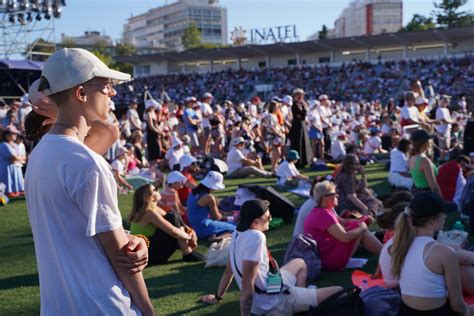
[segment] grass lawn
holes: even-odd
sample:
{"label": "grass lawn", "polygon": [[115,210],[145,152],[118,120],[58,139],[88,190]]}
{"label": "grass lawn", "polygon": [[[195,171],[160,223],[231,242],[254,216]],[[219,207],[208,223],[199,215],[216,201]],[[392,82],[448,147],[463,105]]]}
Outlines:
{"label": "grass lawn", "polygon": [[[2,215],[0,230],[0,315],[30,315],[39,314],[39,284],[32,236],[24,200],[18,200],[0,208]],[[148,267],[144,273],[149,292],[157,313],[170,315],[237,314],[239,309],[239,294],[238,289],[234,282],[222,303],[214,306],[207,306],[199,302],[200,296],[207,293],[215,293],[224,268],[204,269],[203,263],[191,264],[181,262],[181,254],[177,252],[171,259],[170,263],[165,265]],[[282,263],[283,255],[292,233],[293,225],[287,225],[282,228],[267,232],[268,245],[278,262]],[[369,184],[380,195],[385,195],[389,193],[390,189],[386,179],[387,173],[384,165],[376,164],[366,167]],[[322,278],[316,284],[320,286],[336,285],[351,286],[350,277],[352,270],[336,273],[323,273]],[[267,179],[254,178],[242,180],[226,180],[226,190],[218,192],[217,196],[232,195],[240,183],[256,183],[260,185],[273,185],[276,179]],[[131,208],[132,194],[119,196],[119,204],[124,219]],[[370,260],[363,270],[373,273],[376,265],[376,259],[363,252],[357,255],[368,257]],[[285,193],[298,207],[306,200],[290,193]],[[198,250],[204,254],[209,244],[202,241]],[[325,174],[308,171],[307,175]],[[446,223],[451,228],[454,217]]]}

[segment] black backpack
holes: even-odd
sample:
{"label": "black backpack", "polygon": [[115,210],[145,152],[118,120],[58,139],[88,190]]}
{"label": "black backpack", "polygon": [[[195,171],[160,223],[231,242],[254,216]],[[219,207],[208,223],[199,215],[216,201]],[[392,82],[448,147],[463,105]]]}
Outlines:
{"label": "black backpack", "polygon": [[357,287],[349,287],[351,288],[344,289],[332,295],[323,301],[316,307],[312,307],[307,313],[308,316],[364,316],[366,315],[364,303],[360,296],[361,289]]}

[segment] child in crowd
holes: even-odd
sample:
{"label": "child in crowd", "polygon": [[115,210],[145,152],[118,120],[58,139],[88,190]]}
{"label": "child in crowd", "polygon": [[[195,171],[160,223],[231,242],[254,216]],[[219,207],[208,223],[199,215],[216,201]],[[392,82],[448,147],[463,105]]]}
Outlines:
{"label": "child in crowd", "polygon": [[295,164],[300,158],[299,153],[295,150],[290,150],[287,155],[287,159],[281,162],[277,169],[276,174],[278,178],[277,183],[278,185],[283,187],[287,186],[294,187],[298,186],[300,180],[304,180],[309,181],[309,178],[306,176],[301,174],[296,167]]}

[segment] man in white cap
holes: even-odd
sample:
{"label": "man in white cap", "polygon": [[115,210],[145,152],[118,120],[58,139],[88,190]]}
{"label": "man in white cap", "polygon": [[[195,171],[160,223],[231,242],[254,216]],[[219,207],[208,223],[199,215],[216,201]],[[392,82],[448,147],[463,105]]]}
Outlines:
{"label": "man in white cap", "polygon": [[331,131],[332,123],[331,118],[333,114],[330,106],[331,102],[326,94],[323,94],[319,96],[319,100],[320,106],[319,105],[318,109],[320,112],[321,120],[323,129],[324,139],[324,150],[329,151],[331,147]]}
{"label": "man in white cap", "polygon": [[94,55],[86,50],[75,48],[65,48],[51,55],[44,65],[39,89],[56,103],[58,114],[57,119],[48,134],[44,135],[31,154],[26,175],[26,200],[34,241],[39,273],[42,315],[59,314],[101,314],[154,315],[154,310],[141,272],[129,273],[115,257],[129,253],[128,238],[122,226],[122,219],[118,207],[116,183],[105,159],[84,145],[83,140],[94,120],[107,120],[110,98],[116,94],[113,86],[114,82],[130,80],[130,75],[110,69]]}
{"label": "man in white cap", "polygon": [[235,137],[231,142],[231,148],[227,156],[227,162],[229,169],[229,176],[233,178],[245,178],[251,175],[259,177],[271,177],[272,173],[264,170],[262,163],[259,157],[256,159],[250,159],[245,156],[242,151],[245,141],[243,137]]}
{"label": "man in white cap", "polygon": [[199,148],[199,141],[198,134],[199,128],[201,124],[201,121],[193,107],[198,103],[195,97],[186,97],[184,101],[185,109],[182,118],[186,127],[186,131],[188,136],[190,136],[191,140],[191,151],[194,155]]}
{"label": "man in white cap", "polygon": [[207,157],[210,153],[211,143],[211,126],[210,121],[213,117],[213,111],[211,106],[213,98],[212,93],[207,92],[203,96],[200,108],[202,116],[202,126],[203,130],[202,139],[202,143],[204,147],[204,153]]}
{"label": "man in white cap", "polygon": [[126,175],[127,166],[129,161],[128,156],[129,150],[125,147],[119,147],[116,152],[116,156],[114,160],[111,165],[116,181],[119,188],[125,188],[125,193],[127,193],[127,190],[132,190],[133,186],[125,179]]}

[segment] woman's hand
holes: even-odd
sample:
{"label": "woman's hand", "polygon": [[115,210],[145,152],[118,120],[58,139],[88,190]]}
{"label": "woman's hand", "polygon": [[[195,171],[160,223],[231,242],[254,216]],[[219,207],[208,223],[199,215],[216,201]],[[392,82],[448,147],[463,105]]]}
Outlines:
{"label": "woman's hand", "polygon": [[48,118],[43,121],[43,126],[56,123],[58,113],[57,108],[55,104],[52,100],[45,96],[43,96],[33,102],[33,110],[38,114],[46,117]]}

